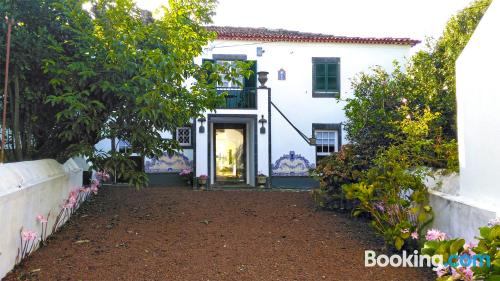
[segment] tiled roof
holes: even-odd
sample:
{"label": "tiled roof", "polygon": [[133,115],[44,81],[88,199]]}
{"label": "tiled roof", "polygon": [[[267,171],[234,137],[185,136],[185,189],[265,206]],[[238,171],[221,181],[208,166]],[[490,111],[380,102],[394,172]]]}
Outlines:
{"label": "tiled roof", "polygon": [[277,42],[303,42],[326,43],[343,43],[366,44],[378,44],[401,45],[408,45],[413,46],[421,42],[421,41],[408,38],[397,38],[387,37],[383,38],[367,37],[352,37],[331,35],[316,33],[311,33],[279,29],[257,28],[241,27],[219,26],[207,26],[208,30],[216,32],[219,40],[233,40],[254,41]]}

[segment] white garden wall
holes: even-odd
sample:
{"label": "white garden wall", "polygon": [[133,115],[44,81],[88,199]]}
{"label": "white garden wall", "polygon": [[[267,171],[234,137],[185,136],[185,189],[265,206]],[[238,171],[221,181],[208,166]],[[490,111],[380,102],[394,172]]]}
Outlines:
{"label": "white garden wall", "polygon": [[430,204],[434,210],[435,217],[431,227],[445,232],[451,237],[460,237],[473,242],[478,235],[478,228],[484,226],[492,219],[496,217],[498,213],[493,206],[478,201],[472,198],[469,198],[460,194],[460,175],[455,173],[444,175],[437,173],[434,177],[427,177],[426,184],[429,189],[430,197]]}
{"label": "white garden wall", "polygon": [[4,276],[14,267],[18,249],[20,245],[20,229],[36,231],[40,235],[41,226],[36,219],[37,214],[47,215],[50,211],[48,230],[52,229],[55,218],[59,212],[61,203],[67,198],[71,190],[76,189],[82,186],[82,170],[71,158],[63,166],[54,160],[43,160],[13,163],[0,165],[0,279]]}

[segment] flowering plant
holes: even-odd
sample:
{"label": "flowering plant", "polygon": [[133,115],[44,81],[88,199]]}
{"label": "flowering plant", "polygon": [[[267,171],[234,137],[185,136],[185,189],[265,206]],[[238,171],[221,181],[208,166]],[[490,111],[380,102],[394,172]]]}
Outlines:
{"label": "flowering plant", "polygon": [[30,255],[33,250],[37,247],[38,243],[38,236],[36,232],[31,230],[27,230],[25,231],[21,228],[20,232],[21,240],[21,245],[19,250],[18,248],[18,251],[16,259],[16,264],[20,263],[21,261]]}
{"label": "flowering plant", "polygon": [[46,217],[40,214],[36,216],[36,220],[41,224],[41,232],[40,239],[42,244],[44,244],[46,243],[47,235],[47,230],[48,218],[50,215],[50,211],[47,217]]}
{"label": "flowering plant", "polygon": [[[488,226],[480,228],[480,237],[476,238],[480,241],[476,246],[472,243],[466,243],[464,239],[459,238],[451,239],[443,232],[433,229],[427,231],[425,244],[421,251],[422,254],[432,256],[437,254],[443,257],[442,261],[445,262],[436,269],[437,281],[461,281],[484,280],[499,280],[500,276],[500,223],[495,224],[495,221],[491,221]],[[451,260],[455,266],[448,264]]]}
{"label": "flowering plant", "polygon": [[97,171],[96,173],[96,176],[97,180],[101,181],[106,182],[110,180],[110,176],[108,172],[105,170],[101,171]]}
{"label": "flowering plant", "polygon": [[199,179],[203,180],[207,180],[208,178],[208,176],[204,174],[203,174],[199,176]]}
{"label": "flowering plant", "polygon": [[261,171],[258,172],[258,177],[268,177]]}
{"label": "flowering plant", "polygon": [[190,176],[192,174],[192,170],[191,168],[188,168],[181,170],[182,171],[178,174],[181,176]]}

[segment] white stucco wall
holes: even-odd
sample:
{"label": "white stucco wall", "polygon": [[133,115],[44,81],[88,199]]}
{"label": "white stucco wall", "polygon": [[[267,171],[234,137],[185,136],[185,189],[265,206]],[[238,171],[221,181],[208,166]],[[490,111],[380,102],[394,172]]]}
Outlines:
{"label": "white stucco wall", "polygon": [[54,160],[40,160],[24,162],[12,163],[0,165],[0,262],[0,279],[13,268],[20,243],[20,229],[37,231],[40,235],[41,227],[35,217],[40,214],[45,216],[50,212],[48,225],[49,235],[56,216],[59,212],[61,203],[68,198],[69,192],[82,186],[82,171],[73,160],[68,160],[63,166]]}
{"label": "white stucco wall", "polygon": [[[379,65],[388,70],[393,68],[392,63],[395,59],[401,61],[409,54],[410,46],[394,45],[340,44],[332,43],[303,43],[238,41],[217,40],[208,46],[202,55],[197,59],[197,63],[201,63],[203,58],[211,59],[213,54],[241,54],[246,55],[248,60],[257,60],[257,71],[268,71],[270,76],[266,85],[272,89],[272,100],[289,119],[307,136],[312,136],[312,123],[340,123],[345,121],[345,115],[343,109],[346,102],[333,98],[312,98],[312,57],[339,57],[341,61],[340,65],[341,77],[341,100],[352,96],[350,81],[357,73],[368,70],[375,65]],[[311,163],[315,163],[315,148],[307,144],[279,114],[273,108],[272,113],[272,159],[273,163],[282,156],[292,151],[307,158]],[[278,80],[278,72],[282,67],[286,72],[286,80]],[[197,159],[198,171],[203,171],[205,165],[201,156]],[[257,56],[256,47],[262,47],[265,52],[261,57]],[[342,134],[344,144],[346,134]],[[207,148],[198,146],[199,150]]]}
{"label": "white stucco wall", "polygon": [[456,65],[457,85],[457,102],[458,136],[460,163],[460,194],[482,202],[500,208],[500,182],[498,177],[500,164],[500,88],[498,84],[500,59],[498,29],[500,25],[500,1],[494,0],[476,29],[469,42],[457,61]]}
{"label": "white stucco wall", "polygon": [[443,231],[453,238],[458,237],[466,239],[466,241],[476,241],[475,237],[479,235],[478,231],[479,227],[485,226],[492,219],[496,217],[496,211],[492,208],[472,198],[467,197],[460,194],[460,175],[456,173],[443,175],[437,171],[434,176],[426,178],[425,183],[429,189],[430,197],[429,199],[435,215],[431,228],[435,228]]}

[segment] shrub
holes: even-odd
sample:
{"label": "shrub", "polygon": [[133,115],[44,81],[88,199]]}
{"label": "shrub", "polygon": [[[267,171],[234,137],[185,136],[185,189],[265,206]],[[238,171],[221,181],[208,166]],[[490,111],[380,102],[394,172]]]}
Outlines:
{"label": "shrub", "polygon": [[357,183],[343,185],[343,189],[348,199],[358,200],[359,204],[353,212],[353,216],[367,213],[371,216],[373,229],[384,238],[386,245],[393,246],[400,251],[404,246],[411,248],[417,246],[417,238],[421,235],[424,228],[432,221],[433,213],[428,201],[428,191],[423,181],[426,176],[430,175],[428,169],[423,165],[428,159],[427,150],[432,149],[433,142],[428,139],[431,123],[440,115],[425,109],[421,115],[411,114],[405,102],[397,111],[405,117],[402,121],[392,122],[399,132],[390,136],[394,143],[385,150],[379,151],[372,167],[362,174],[361,180]]}
{"label": "shrub", "polygon": [[[459,238],[449,239],[443,234],[442,239],[437,239],[432,233],[442,233],[436,230],[430,230],[427,235],[425,244],[421,251],[422,254],[431,256],[440,254],[443,258],[443,262],[447,262],[451,256],[454,262],[459,262],[451,255],[462,256],[467,254],[472,261],[470,265],[465,267],[461,265],[456,267],[446,264],[439,266],[436,271],[437,277],[436,281],[448,281],[463,280],[467,281],[478,280],[500,280],[500,224],[494,224],[480,228],[480,237],[476,238],[480,241],[476,247],[471,243],[466,243],[464,239]],[[489,256],[489,260],[484,258]]]}
{"label": "shrub", "polygon": [[362,180],[358,183],[344,185],[343,189],[348,199],[358,199],[359,203],[352,214],[356,216],[367,212],[371,217],[371,224],[375,231],[383,237],[387,246],[392,246],[399,251],[404,247],[413,249],[417,244],[417,240],[421,235],[424,228],[432,221],[433,213],[428,201],[428,192],[422,181],[426,174],[423,169],[415,169],[410,172],[406,156],[400,153],[398,147],[393,146],[380,155],[375,162],[375,166],[369,169],[364,175]]}
{"label": "shrub", "polygon": [[345,197],[342,190],[342,185],[357,182],[360,178],[362,171],[368,168],[368,162],[360,157],[356,146],[348,144],[343,146],[340,151],[332,155],[321,160],[312,174],[320,183],[320,188],[313,190],[312,195],[314,200],[319,207],[329,209],[348,208],[353,204],[345,203]]}

